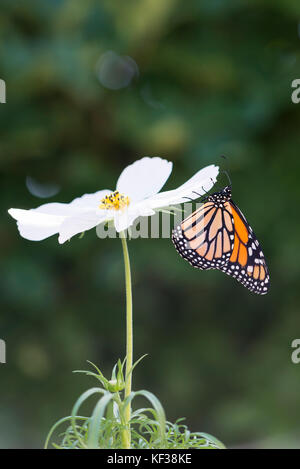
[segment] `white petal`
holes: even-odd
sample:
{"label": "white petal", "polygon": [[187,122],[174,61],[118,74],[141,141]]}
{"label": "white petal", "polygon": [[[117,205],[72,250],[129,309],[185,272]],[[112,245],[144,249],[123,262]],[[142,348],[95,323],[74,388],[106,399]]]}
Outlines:
{"label": "white petal", "polygon": [[197,172],[195,175],[177,189],[160,193],[148,199],[145,203],[153,209],[186,202],[190,199],[196,199],[205,194],[212,188],[216,181],[219,169],[216,165],[210,165]]}
{"label": "white petal", "polygon": [[130,226],[132,225],[135,220],[135,219],[139,217],[139,212],[135,210],[125,210],[123,211],[118,211],[115,213],[114,222],[115,227],[117,232],[120,232],[125,230]]}
{"label": "white petal", "polygon": [[95,227],[102,222],[106,220],[108,215],[108,211],[104,210],[99,210],[99,212],[92,210],[72,216],[66,218],[63,222],[59,228],[59,243],[61,244],[70,239],[75,235],[91,229]]}
{"label": "white petal", "polygon": [[142,216],[150,216],[155,215],[156,212],[152,209],[146,206],[143,201],[132,205],[125,211],[119,211],[115,213],[114,220],[114,224],[117,232],[124,231],[132,225],[136,219]]}
{"label": "white petal", "polygon": [[[99,210],[100,200],[112,191],[107,190],[103,190],[92,194],[87,194],[75,199],[70,204],[62,203],[50,203],[44,204],[34,209],[27,210],[17,209],[11,209],[7,212],[17,221],[17,225],[21,236],[32,241],[41,241],[59,232],[61,226],[68,218],[80,216],[88,211],[94,210],[95,214],[99,208],[98,218],[104,218],[107,211]],[[90,228],[86,228],[85,219],[83,222],[86,230]],[[70,237],[73,236],[74,232]]]}
{"label": "white petal", "polygon": [[147,206],[144,206],[144,205],[139,208],[139,216],[150,216],[155,215],[156,212],[151,208]]}
{"label": "white petal", "polygon": [[58,227],[46,227],[27,225],[21,224],[17,221],[17,225],[20,235],[24,238],[31,241],[41,241],[54,235],[58,233]]}
{"label": "white petal", "polygon": [[40,241],[48,237],[53,235],[58,232],[59,227],[64,220],[64,216],[60,215],[54,215],[45,213],[41,213],[36,209],[27,210],[17,209],[10,209],[8,212],[13,218],[17,220],[17,224],[21,237],[34,241]]}
{"label": "white petal", "polygon": [[7,211],[12,217],[21,223],[31,224],[36,226],[40,225],[46,227],[51,227],[56,225],[62,221],[64,217],[60,215],[53,215],[45,213],[40,213],[35,209],[28,210],[18,209],[11,209]]}
{"label": "white petal", "polygon": [[204,195],[213,185],[211,180],[211,184],[208,189],[202,185],[205,183],[206,179],[212,179],[215,184],[217,177],[219,173],[219,167],[214,165],[210,165],[205,167],[198,171],[198,172],[182,185],[177,189],[182,189],[187,187],[193,184],[193,185],[198,184],[199,186],[199,192],[200,194],[200,189],[202,189],[202,194],[200,195]]}
{"label": "white petal", "polygon": [[106,190],[97,191],[96,193],[89,194],[85,194],[82,196],[75,199],[69,204],[72,208],[85,209],[89,209],[98,208],[102,199],[107,195],[111,193],[112,191],[106,189]]}
{"label": "white petal", "polygon": [[172,164],[173,163],[159,157],[148,158],[150,157],[144,157],[124,169],[119,178],[116,187],[119,192],[129,197],[131,201],[139,201],[158,193],[167,180],[172,170]]}

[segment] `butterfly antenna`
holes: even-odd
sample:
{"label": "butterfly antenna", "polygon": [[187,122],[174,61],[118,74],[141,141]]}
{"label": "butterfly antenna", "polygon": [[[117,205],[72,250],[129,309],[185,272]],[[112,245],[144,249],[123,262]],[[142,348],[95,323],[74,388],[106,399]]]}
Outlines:
{"label": "butterfly antenna", "polygon": [[232,186],[232,183],[228,173],[226,170],[221,171],[225,174],[226,174],[227,177],[229,182],[229,186]]}
{"label": "butterfly antenna", "polygon": [[[232,183],[228,173],[226,170],[223,170],[222,173],[226,174],[227,177],[229,182],[229,186],[232,186]],[[227,160],[226,156],[224,155],[219,156],[225,160]]]}

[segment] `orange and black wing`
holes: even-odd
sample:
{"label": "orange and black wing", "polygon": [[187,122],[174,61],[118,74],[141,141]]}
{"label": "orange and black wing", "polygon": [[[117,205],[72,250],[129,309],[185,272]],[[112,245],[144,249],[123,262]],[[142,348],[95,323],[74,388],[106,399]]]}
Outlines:
{"label": "orange and black wing", "polygon": [[234,223],[234,246],[228,262],[221,270],[234,277],[248,289],[258,294],[267,294],[270,284],[270,278],[265,258],[259,243],[251,227],[242,213],[232,200],[229,203]]}
{"label": "orange and black wing", "polygon": [[186,219],[173,231],[172,240],[179,254],[184,258],[192,265],[203,270],[220,268],[227,263],[234,247],[234,222],[228,205],[228,210],[221,208],[217,208],[213,202],[208,201]]}
{"label": "orange and black wing", "polygon": [[201,207],[188,217],[173,231],[172,240],[179,254],[193,266],[202,270],[218,269],[235,278],[251,291],[260,294],[267,293],[269,286],[269,275],[265,260],[255,234],[238,208],[230,199],[219,205],[208,199]]}

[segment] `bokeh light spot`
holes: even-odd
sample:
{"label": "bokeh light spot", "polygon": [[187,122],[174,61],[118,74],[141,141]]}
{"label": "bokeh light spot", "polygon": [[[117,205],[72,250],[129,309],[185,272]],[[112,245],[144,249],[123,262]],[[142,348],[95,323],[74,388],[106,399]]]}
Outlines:
{"label": "bokeh light spot", "polygon": [[52,197],[57,194],[60,190],[60,187],[56,184],[46,184],[40,183],[28,175],[26,178],[26,186],[29,192],[33,195],[40,198],[45,198]]}
{"label": "bokeh light spot", "polygon": [[116,90],[120,89],[125,88],[129,85],[134,77],[138,76],[139,72],[138,67],[136,63],[131,57],[127,56],[118,56],[115,52],[111,51],[106,51],[100,58],[96,66],[96,70],[97,76],[100,82],[104,87],[112,90]]}

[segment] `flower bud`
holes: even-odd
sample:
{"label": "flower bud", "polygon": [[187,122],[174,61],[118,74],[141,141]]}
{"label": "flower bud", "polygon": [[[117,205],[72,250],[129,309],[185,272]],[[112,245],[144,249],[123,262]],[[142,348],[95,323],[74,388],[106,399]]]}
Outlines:
{"label": "flower bud", "polygon": [[125,383],[116,379],[112,379],[107,382],[107,390],[111,392],[118,392],[123,390],[125,386]]}

